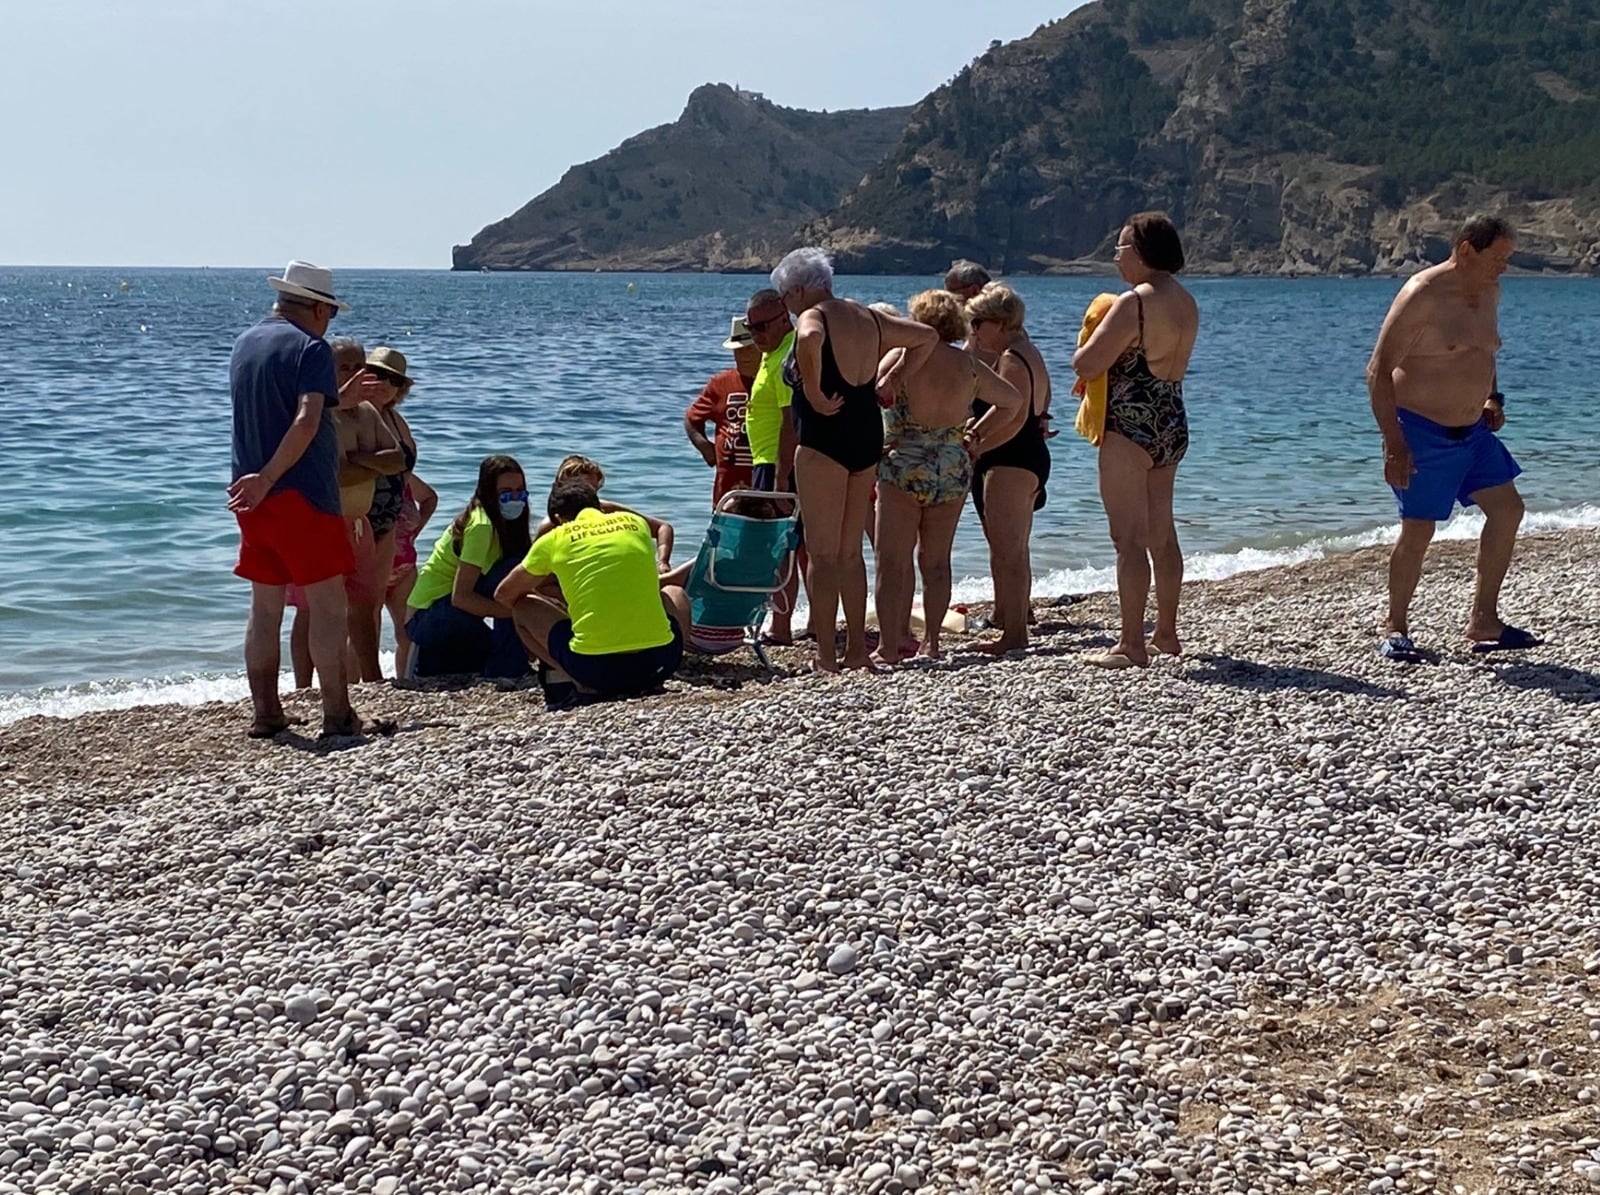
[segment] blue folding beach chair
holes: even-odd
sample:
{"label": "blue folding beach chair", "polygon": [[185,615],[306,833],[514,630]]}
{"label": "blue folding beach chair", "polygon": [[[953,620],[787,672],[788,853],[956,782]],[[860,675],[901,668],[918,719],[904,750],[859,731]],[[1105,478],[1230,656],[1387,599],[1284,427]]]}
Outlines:
{"label": "blue folding beach chair", "polygon": [[774,669],[760,640],[761,627],[774,595],[780,593],[792,578],[799,541],[798,521],[795,515],[760,516],[734,512],[739,507],[749,510],[753,502],[786,503],[795,510],[796,494],[771,491],[737,490],[726,493],[717,506],[685,587],[692,606],[691,647],[706,654],[723,655],[749,645],[767,670]]}

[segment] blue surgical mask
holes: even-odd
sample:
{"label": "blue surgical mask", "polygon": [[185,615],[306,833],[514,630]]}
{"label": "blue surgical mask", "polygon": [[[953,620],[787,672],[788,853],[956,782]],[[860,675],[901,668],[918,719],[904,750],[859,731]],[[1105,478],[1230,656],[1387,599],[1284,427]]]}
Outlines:
{"label": "blue surgical mask", "polygon": [[519,519],[527,508],[526,499],[499,499],[498,504],[499,512],[504,521],[513,521]]}

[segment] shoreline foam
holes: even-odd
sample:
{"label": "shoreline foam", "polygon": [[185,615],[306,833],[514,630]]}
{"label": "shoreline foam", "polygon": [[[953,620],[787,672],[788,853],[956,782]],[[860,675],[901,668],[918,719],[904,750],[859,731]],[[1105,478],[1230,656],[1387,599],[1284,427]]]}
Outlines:
{"label": "shoreline foam", "polygon": [[[240,673],[186,673],[170,677],[111,679],[0,693],[0,726],[33,716],[73,718],[87,713],[138,708],[149,705],[193,706],[218,701],[236,701],[248,695],[247,679]],[[1360,532],[1308,537],[1278,548],[1241,547],[1231,552],[1199,552],[1186,557],[1186,582],[1218,581],[1249,573],[1329,559],[1364,548],[1392,544],[1398,527],[1387,525]],[[1039,599],[1113,592],[1116,583],[1113,566],[1050,569],[1035,579],[1034,594]],[[1528,514],[1523,529],[1524,535],[1600,527],[1600,506],[1586,505]],[[1434,542],[1444,543],[1475,539],[1482,527],[1481,516],[1470,510],[1439,526]],[[986,577],[964,577],[955,581],[952,602],[966,604],[986,602],[992,598],[992,581]],[[383,653],[385,674],[393,674],[393,653]],[[281,682],[286,691],[292,684],[292,677],[286,672]]]}

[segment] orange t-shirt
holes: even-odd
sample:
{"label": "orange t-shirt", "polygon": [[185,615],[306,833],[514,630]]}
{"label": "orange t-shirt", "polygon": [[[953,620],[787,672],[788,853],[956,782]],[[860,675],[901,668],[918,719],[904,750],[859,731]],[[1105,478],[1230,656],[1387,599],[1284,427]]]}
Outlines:
{"label": "orange t-shirt", "polygon": [[706,422],[713,423],[716,464],[713,498],[714,503],[730,490],[749,487],[752,477],[752,460],[749,442],[745,429],[745,418],[752,380],[741,377],[737,370],[731,368],[712,377],[685,415],[690,422],[702,428]]}

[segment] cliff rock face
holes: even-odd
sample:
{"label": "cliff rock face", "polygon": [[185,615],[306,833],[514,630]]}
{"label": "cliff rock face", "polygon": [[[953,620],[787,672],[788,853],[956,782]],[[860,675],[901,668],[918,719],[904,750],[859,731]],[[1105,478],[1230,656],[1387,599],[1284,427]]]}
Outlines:
{"label": "cliff rock face", "polygon": [[678,121],[635,136],[598,160],[571,168],[554,187],[452,251],[455,269],[553,269],[732,270],[761,268],[789,247],[788,236],[803,222],[831,209],[902,136],[909,108],[816,113],[784,108],[722,84],[697,88]]}
{"label": "cliff rock face", "polygon": [[911,110],[819,114],[789,110],[722,85],[697,89],[679,121],[634,137],[454,251],[456,268],[763,270],[797,243],[828,244],[845,271],[936,274],[958,255],[1013,273],[1108,269],[1116,230],[1130,212],[1163,207],[1179,222],[1192,268],[1221,273],[1400,273],[1446,255],[1452,230],[1479,209],[1504,213],[1519,227],[1518,267],[1565,271],[1600,269],[1600,0],[1098,0],[1018,41],[993,47]]}
{"label": "cliff rock face", "polygon": [[1517,266],[1590,272],[1600,267],[1600,189],[1593,165],[1600,150],[1600,0],[1100,0],[1014,44],[996,46],[914,108],[904,139],[833,212],[802,229],[798,239],[831,245],[846,271],[935,273],[959,254],[1011,272],[1070,270],[1106,263],[1121,220],[1141,208],[1165,208],[1181,226],[1192,266],[1220,273],[1405,271],[1446,254],[1452,229],[1476,209],[1509,215],[1520,230]]}

